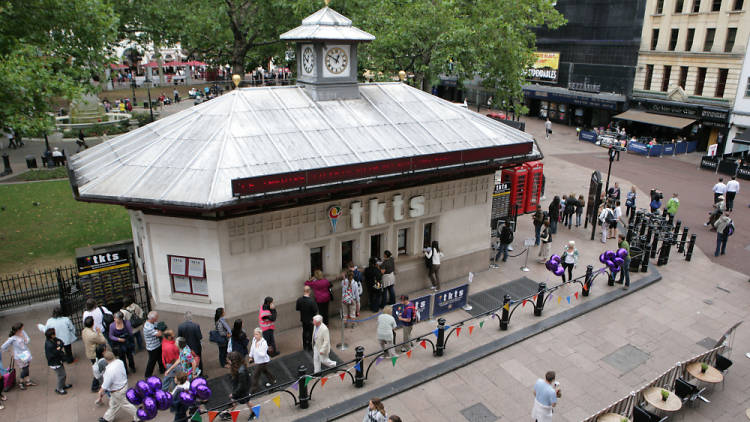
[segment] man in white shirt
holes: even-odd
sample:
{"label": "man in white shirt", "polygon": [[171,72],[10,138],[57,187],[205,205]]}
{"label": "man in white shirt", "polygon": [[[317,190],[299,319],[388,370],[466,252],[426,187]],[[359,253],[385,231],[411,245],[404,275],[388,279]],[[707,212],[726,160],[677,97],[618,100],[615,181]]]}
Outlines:
{"label": "man in white shirt", "polygon": [[718,197],[724,195],[727,191],[727,187],[728,186],[723,183],[723,178],[719,178],[718,183],[714,185],[713,190],[712,188],[714,195],[714,203],[718,203]]}
{"label": "man in white shirt", "polygon": [[114,354],[110,351],[105,351],[103,356],[107,363],[103,378],[102,385],[99,391],[98,401],[102,400],[106,392],[110,392],[109,407],[103,417],[99,418],[99,422],[113,422],[117,414],[120,410],[124,410],[131,416],[133,421],[138,421],[137,412],[136,407],[129,402],[126,397],[126,392],[128,384],[127,374],[124,363],[120,360],[115,358]]}
{"label": "man in white shirt", "polygon": [[97,327],[101,333],[105,333],[105,337],[107,337],[109,327],[104,327],[103,320],[103,313],[106,313],[112,316],[112,312],[103,306],[97,306],[97,303],[94,299],[90,298],[86,302],[86,311],[84,311],[82,316],[82,320],[86,320],[86,317],[91,316],[94,320],[94,325],[93,329],[96,331]]}
{"label": "man in white shirt", "polygon": [[550,136],[552,132],[552,126],[551,122],[548,117],[545,123],[545,125],[546,140],[549,140]]}
{"label": "man in white shirt", "polygon": [[313,353],[314,373],[319,373],[321,370],[321,363],[329,367],[336,366],[336,362],[329,358],[330,348],[330,337],[328,327],[323,323],[323,319],[321,315],[315,315],[313,318],[313,323],[314,327],[312,339],[313,347]]}
{"label": "man in white shirt", "polygon": [[727,211],[732,211],[733,207],[733,202],[737,193],[739,192],[740,188],[739,182],[736,181],[736,177],[734,175],[731,180],[726,184],[726,207]]}

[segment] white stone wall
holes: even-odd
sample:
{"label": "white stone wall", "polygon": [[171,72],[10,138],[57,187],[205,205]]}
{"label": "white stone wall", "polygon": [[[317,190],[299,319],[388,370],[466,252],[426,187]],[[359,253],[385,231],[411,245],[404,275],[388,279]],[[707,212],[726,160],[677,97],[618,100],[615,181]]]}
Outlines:
{"label": "white stone wall", "polygon": [[747,150],[748,146],[743,144],[739,144],[734,145],[732,141],[736,135],[750,129],[750,97],[746,95],[750,82],[750,51],[746,51],[740,76],[733,108],[730,119],[731,125],[726,144],[725,153]]}

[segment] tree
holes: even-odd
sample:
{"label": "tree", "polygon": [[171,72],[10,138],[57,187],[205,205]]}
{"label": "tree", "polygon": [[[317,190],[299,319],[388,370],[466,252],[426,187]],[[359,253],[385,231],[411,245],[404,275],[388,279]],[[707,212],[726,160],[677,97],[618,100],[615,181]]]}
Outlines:
{"label": "tree", "polygon": [[50,129],[52,122],[51,113],[54,100],[60,98],[71,100],[96,88],[90,82],[107,63],[110,48],[116,37],[117,18],[111,6],[104,0],[2,0],[0,4],[0,94],[4,100],[0,102],[0,126],[9,126],[20,132],[35,133]]}

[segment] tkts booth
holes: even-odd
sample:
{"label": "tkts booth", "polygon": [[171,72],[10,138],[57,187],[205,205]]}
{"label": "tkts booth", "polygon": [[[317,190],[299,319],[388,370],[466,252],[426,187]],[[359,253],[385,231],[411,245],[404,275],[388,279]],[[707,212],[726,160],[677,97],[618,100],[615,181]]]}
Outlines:
{"label": "tkts booth", "polygon": [[231,316],[256,311],[265,296],[273,296],[280,309],[280,326],[291,326],[299,320],[292,306],[313,270],[320,269],[330,278],[335,278],[348,260],[364,268],[370,256],[380,257],[389,249],[396,259],[398,293],[424,288],[428,283],[421,251],[433,240],[439,240],[445,255],[442,276],[446,281],[486,267],[489,245],[491,201],[495,170],[541,157],[530,135],[401,83],[357,84],[357,45],[375,37],[352,26],[350,20],[326,7],[306,18],[301,26],[282,35],[284,41],[296,41],[298,84],[294,86],[243,88],[170,116],[86,150],[70,159],[71,183],[77,200],[124,205],[129,210],[139,272],[146,277],[157,309],[213,315],[214,309],[223,305]]}

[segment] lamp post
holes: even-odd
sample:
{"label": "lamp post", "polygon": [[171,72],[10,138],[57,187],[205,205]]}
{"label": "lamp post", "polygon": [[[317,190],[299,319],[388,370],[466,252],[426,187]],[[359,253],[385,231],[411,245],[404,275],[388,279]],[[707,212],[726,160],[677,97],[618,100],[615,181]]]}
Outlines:
{"label": "lamp post", "polygon": [[151,81],[149,77],[148,73],[146,73],[146,79],[144,80],[144,84],[145,84],[147,88],[148,98],[148,102],[150,114],[150,122],[154,122],[154,117],[153,113],[152,104],[150,93],[150,87]]}
{"label": "lamp post", "polygon": [[135,91],[136,86],[137,86],[135,78],[133,77],[131,80],[132,98],[132,104],[135,105],[137,101]]}
{"label": "lamp post", "polygon": [[608,195],[609,183],[612,164],[614,160],[616,153],[615,147],[614,146],[609,148],[608,153],[609,159],[609,163],[607,177],[605,187],[605,195]]}

